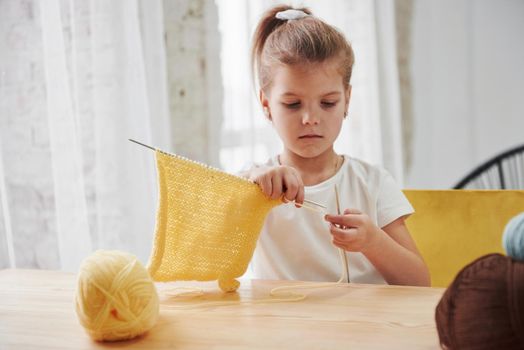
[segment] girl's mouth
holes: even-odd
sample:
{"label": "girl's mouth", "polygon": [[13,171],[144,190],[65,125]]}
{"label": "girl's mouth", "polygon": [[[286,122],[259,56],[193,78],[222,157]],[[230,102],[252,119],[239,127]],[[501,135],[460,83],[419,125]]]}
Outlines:
{"label": "girl's mouth", "polygon": [[307,134],[305,135],[299,136],[299,139],[307,139],[318,138],[322,138],[322,136],[321,135],[313,134]]}

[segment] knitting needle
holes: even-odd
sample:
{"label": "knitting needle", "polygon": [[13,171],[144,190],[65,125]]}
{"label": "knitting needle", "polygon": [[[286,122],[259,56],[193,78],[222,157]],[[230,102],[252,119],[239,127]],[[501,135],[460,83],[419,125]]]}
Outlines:
{"label": "knitting needle", "polygon": [[315,205],[324,209],[328,209],[327,208],[326,206],[316,202],[310,200],[304,199],[305,204],[306,203]]}
{"label": "knitting needle", "polygon": [[[298,205],[300,207],[313,211],[323,214],[327,213],[323,210],[307,204],[301,203],[303,204],[297,203],[295,202],[294,204]],[[305,200],[304,202],[306,202]]]}
{"label": "knitting needle", "polygon": [[[150,149],[156,151],[156,149],[155,148],[145,144],[132,139],[127,139],[130,141],[142,146]],[[310,200],[304,199],[305,204],[306,203],[315,205],[321,208],[326,209],[327,207],[323,205],[316,202]],[[308,205],[300,204],[299,205],[299,206],[315,211],[322,213],[324,213],[325,212],[319,209]]]}
{"label": "knitting needle", "polygon": [[[339,253],[343,256],[344,262],[345,275],[347,279],[347,282],[350,283],[349,276],[349,271],[347,257],[345,252],[343,249],[339,248]],[[339,197],[337,185],[335,183],[335,189],[336,201],[337,211],[338,215],[341,215],[341,211],[340,206]]]}
{"label": "knitting needle", "polygon": [[155,148],[142,143],[132,139],[127,139],[130,141],[145,147],[155,151],[157,150]]}
{"label": "knitting needle", "polygon": [[[310,200],[304,199],[305,204],[306,203],[315,205],[324,209],[328,209],[327,208],[326,206],[316,202]],[[133,139],[127,139],[132,142],[133,142],[142,146],[150,149],[156,151],[156,148],[150,146],[140,142]],[[318,209],[314,208],[310,207],[310,209],[316,210]],[[305,207],[307,206],[301,205]]]}

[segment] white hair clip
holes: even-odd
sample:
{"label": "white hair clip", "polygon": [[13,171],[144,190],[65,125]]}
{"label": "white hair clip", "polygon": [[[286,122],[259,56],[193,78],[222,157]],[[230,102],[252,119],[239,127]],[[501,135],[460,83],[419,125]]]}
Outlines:
{"label": "white hair clip", "polygon": [[294,20],[301,19],[310,15],[301,10],[292,9],[288,9],[288,10],[278,12],[275,17],[278,19],[283,20]]}

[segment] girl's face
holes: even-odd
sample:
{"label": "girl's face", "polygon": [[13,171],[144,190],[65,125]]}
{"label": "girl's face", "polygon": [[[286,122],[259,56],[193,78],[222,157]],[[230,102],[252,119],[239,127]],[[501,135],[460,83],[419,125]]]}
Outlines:
{"label": "girl's face", "polygon": [[350,87],[344,88],[342,76],[337,69],[338,65],[336,61],[329,60],[324,62],[294,66],[282,65],[275,68],[272,82],[267,95],[261,91],[260,96],[262,105],[284,144],[285,149],[303,158],[314,158],[327,152],[332,151],[334,142],[340,131],[344,117],[347,111],[350,97]]}

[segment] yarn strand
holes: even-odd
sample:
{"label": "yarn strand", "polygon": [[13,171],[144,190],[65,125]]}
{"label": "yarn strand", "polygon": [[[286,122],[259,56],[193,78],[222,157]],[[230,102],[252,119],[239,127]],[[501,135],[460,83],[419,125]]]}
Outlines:
{"label": "yarn strand", "polygon": [[[288,285],[272,288],[269,294],[272,298],[268,298],[256,300],[232,301],[224,301],[208,302],[189,305],[168,305],[164,304],[161,306],[168,309],[181,310],[194,309],[223,306],[246,305],[272,303],[295,302],[305,300],[308,294],[296,293],[291,292],[300,289],[308,289],[331,288],[341,285],[347,284],[344,282],[347,278],[345,271],[345,261],[341,253],[339,254],[342,271],[339,279],[336,283],[330,282],[311,283],[299,285]],[[174,297],[195,297],[204,295],[204,291],[200,288],[196,287],[176,287],[169,291],[164,293],[164,295],[171,295]],[[172,292],[178,290],[185,290],[189,292],[172,294]]]}

